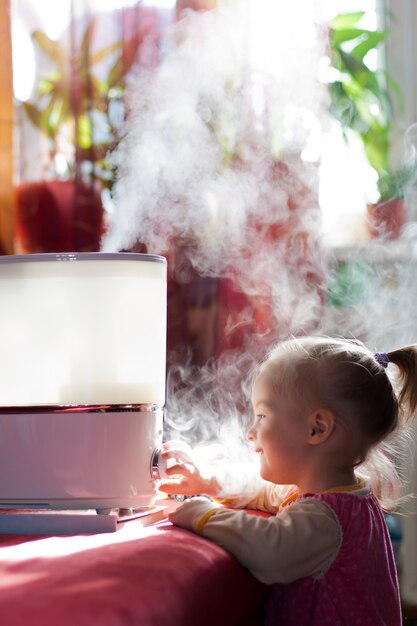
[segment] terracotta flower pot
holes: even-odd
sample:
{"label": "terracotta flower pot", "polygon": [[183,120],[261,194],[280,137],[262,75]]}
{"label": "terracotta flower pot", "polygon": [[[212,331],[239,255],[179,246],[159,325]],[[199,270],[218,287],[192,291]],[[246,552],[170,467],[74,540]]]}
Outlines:
{"label": "terracotta flower pot", "polygon": [[95,251],[99,249],[102,232],[103,210],[99,194],[89,187],[82,185],[77,189],[74,180],[62,181],[22,182],[17,189],[17,239],[22,250],[27,253]]}
{"label": "terracotta flower pot", "polygon": [[378,238],[392,240],[400,237],[405,221],[405,199],[395,198],[386,201],[373,204],[368,204],[368,231],[371,238]]}

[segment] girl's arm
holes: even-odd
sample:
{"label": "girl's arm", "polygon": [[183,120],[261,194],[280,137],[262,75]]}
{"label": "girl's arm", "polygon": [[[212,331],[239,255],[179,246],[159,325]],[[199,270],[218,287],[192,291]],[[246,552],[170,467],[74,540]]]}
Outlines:
{"label": "girl's arm", "polygon": [[194,498],[187,501],[170,516],[170,520],[174,524],[191,530],[215,542],[233,554],[257,579],[266,584],[287,583],[303,577],[318,575],[326,570],[337,556],[342,539],[339,523],[333,511],[324,503],[314,498],[308,498],[295,502],[278,515],[265,518],[242,511],[230,510],[205,498]]}

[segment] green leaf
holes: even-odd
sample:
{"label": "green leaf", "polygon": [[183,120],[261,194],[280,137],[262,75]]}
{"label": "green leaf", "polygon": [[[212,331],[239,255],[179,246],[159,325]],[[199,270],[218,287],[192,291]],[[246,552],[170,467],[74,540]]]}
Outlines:
{"label": "green leaf", "polygon": [[100,82],[94,75],[90,74],[88,78],[88,84],[84,86],[82,93],[83,99],[83,105],[85,110],[99,108],[103,99],[106,99],[104,92],[103,94],[102,86]]}
{"label": "green leaf", "polygon": [[369,33],[365,40],[360,43],[351,50],[351,54],[356,57],[362,60],[370,50],[376,49],[381,42],[385,39],[387,35],[387,31],[368,31]]}
{"label": "green leaf", "polygon": [[96,21],[93,17],[89,22],[85,30],[80,47],[79,56],[83,63],[89,56],[92,42],[96,25]]}
{"label": "green leaf", "polygon": [[78,145],[84,149],[88,149],[92,147],[93,143],[92,138],[92,134],[93,130],[92,127],[91,118],[86,114],[81,114],[78,119]]}
{"label": "green leaf", "polygon": [[32,37],[38,45],[43,52],[57,65],[62,66],[65,62],[66,57],[60,44],[56,41],[51,39],[44,33],[41,31],[37,30],[32,33]]}
{"label": "green leaf", "polygon": [[118,57],[113,65],[110,70],[107,79],[108,87],[109,89],[114,87],[120,85],[121,82],[124,75],[123,61],[122,57]]}
{"label": "green leaf", "polygon": [[22,104],[25,112],[32,124],[39,129],[42,129],[41,121],[41,117],[42,113],[36,106],[29,102],[23,102]]}
{"label": "green leaf", "polygon": [[117,51],[121,48],[121,42],[115,42],[108,45],[93,53],[90,57],[90,61],[91,65],[95,65]]}
{"label": "green leaf", "polygon": [[338,263],[329,276],[328,285],[328,291],[327,295],[329,304],[334,306],[351,307],[357,306],[367,300],[371,294],[373,285],[371,278],[370,265],[359,257],[358,259],[354,259]]}
{"label": "green leaf", "polygon": [[358,22],[362,19],[366,12],[364,11],[358,11],[349,13],[339,14],[332,19],[330,23],[331,28],[333,31],[346,29],[354,27]]}
{"label": "green leaf", "polygon": [[355,28],[346,29],[334,31],[331,32],[332,45],[339,46],[343,43],[354,40],[359,38],[363,38],[369,34],[373,32],[368,30]]}
{"label": "green leaf", "polygon": [[[379,171],[384,167],[388,157],[388,136],[391,123],[381,114],[379,120],[372,112],[372,104],[378,104],[372,92],[361,89],[355,82],[347,83],[339,83],[331,85],[331,106],[330,111],[340,122],[344,130],[350,129],[357,133],[364,143],[366,153],[373,167]],[[381,152],[377,155],[377,150]]]}
{"label": "green leaf", "polygon": [[61,123],[62,119],[63,101],[59,98],[51,98],[48,103],[42,114],[41,123],[42,123],[42,127],[51,139],[53,139]]}
{"label": "green leaf", "polygon": [[382,85],[378,80],[376,73],[370,70],[361,59],[359,59],[350,53],[340,50],[341,66],[340,70],[356,81],[360,87],[368,89],[373,89],[377,92],[381,89]]}
{"label": "green leaf", "polygon": [[331,102],[330,103],[330,111],[341,124],[343,128],[350,128],[354,123],[354,117],[358,114],[353,100],[347,93],[344,84],[340,81],[336,81],[330,85]]}
{"label": "green leaf", "polygon": [[379,176],[377,185],[380,196],[380,201],[384,201],[395,198],[403,198],[405,193],[409,187],[415,183],[416,177],[416,164],[404,165],[394,171],[382,171]]}
{"label": "green leaf", "polygon": [[138,47],[139,48],[143,41],[143,36],[136,36],[124,42],[122,60],[123,60],[124,76],[126,76],[130,71],[137,58]]}
{"label": "green leaf", "polygon": [[41,96],[49,94],[54,91],[56,86],[56,82],[55,81],[50,79],[51,78],[46,78],[44,79],[40,79],[37,88],[37,92],[39,96]]}
{"label": "green leaf", "polygon": [[61,124],[63,120],[62,115],[63,117],[63,102],[64,101],[60,100],[53,101],[49,117],[49,123],[52,128],[58,129]]}
{"label": "green leaf", "polygon": [[371,166],[379,173],[380,173],[388,168],[388,154],[389,146],[387,136],[379,131],[378,126],[374,127],[370,127],[367,132],[363,133],[362,138],[366,155]]}

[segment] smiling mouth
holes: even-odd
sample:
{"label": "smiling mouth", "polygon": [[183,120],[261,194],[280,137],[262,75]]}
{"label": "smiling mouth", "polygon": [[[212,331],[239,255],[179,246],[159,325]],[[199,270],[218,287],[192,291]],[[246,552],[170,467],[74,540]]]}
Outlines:
{"label": "smiling mouth", "polygon": [[260,455],[264,454],[263,453],[263,450],[261,449],[256,449],[256,453]]}

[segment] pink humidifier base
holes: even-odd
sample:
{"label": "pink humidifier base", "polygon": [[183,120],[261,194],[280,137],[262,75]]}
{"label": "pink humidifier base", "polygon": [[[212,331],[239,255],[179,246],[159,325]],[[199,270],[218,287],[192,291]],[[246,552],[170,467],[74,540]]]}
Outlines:
{"label": "pink humidifier base", "polygon": [[102,512],[117,508],[137,508],[152,505],[156,496],[156,483],[153,475],[152,460],[162,441],[162,429],[163,415],[162,408],[150,405],[130,407],[66,407],[50,409],[34,408],[25,411],[7,413],[3,408],[0,414],[0,454],[2,470],[0,474],[0,509],[20,508],[31,509],[95,509]]}

